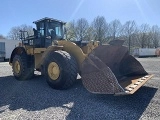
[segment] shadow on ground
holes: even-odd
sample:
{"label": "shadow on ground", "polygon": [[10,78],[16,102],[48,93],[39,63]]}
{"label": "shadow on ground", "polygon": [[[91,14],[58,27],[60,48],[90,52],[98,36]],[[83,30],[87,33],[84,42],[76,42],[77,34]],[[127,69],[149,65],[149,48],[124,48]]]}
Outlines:
{"label": "shadow on ground", "polygon": [[[156,88],[145,87],[145,86],[139,89],[134,95],[126,96],[122,96],[116,97],[112,95],[97,95],[89,93],[83,86],[81,82],[82,81],[77,81],[77,83],[71,89],[62,91],[54,90],[49,87],[45,81],[43,77],[38,77],[38,76],[31,80],[27,81],[19,81],[15,80],[13,76],[9,76],[7,77],[0,77],[0,107],[2,107],[8,105],[10,110],[16,110],[21,108],[26,110],[29,111],[38,111],[52,107],[60,107],[65,108],[70,110],[70,111],[69,115],[65,118],[68,120],[72,120],[74,119],[79,120],[86,119],[84,120],[103,119],[139,119],[154,96],[157,90]],[[74,105],[70,108],[64,105],[72,102],[73,104]],[[0,113],[4,112],[6,110],[0,110]]]}

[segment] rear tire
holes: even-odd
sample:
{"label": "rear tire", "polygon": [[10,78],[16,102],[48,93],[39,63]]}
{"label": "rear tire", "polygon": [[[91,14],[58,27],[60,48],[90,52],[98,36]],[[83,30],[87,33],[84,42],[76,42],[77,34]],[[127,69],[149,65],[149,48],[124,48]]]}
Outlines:
{"label": "rear tire", "polygon": [[[73,85],[77,78],[78,68],[77,62],[76,61],[73,56],[72,56],[68,53],[65,51],[56,51],[48,53],[48,54],[45,61],[44,66],[45,69],[43,70],[46,72],[44,72],[47,82],[49,85],[51,87],[55,89],[61,90],[63,89],[67,89]],[[53,75],[55,73],[56,75],[52,77],[50,71],[52,72],[53,70]],[[54,71],[55,70],[54,66],[56,66],[57,72]]]}
{"label": "rear tire", "polygon": [[24,80],[31,79],[34,75],[34,70],[33,66],[29,68],[27,64],[28,60],[27,62],[27,55],[23,54],[19,55],[15,55],[15,57],[13,59],[12,65],[13,73],[14,77],[18,80]]}

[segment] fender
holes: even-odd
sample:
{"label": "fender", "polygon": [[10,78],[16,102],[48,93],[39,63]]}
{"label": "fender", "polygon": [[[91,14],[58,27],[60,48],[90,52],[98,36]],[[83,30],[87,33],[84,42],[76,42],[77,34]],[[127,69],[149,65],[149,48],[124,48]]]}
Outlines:
{"label": "fender", "polygon": [[42,55],[41,61],[40,62],[42,66],[44,63],[44,61],[48,53],[58,50],[62,50],[63,48],[63,46],[49,46],[44,52]]}
{"label": "fender", "polygon": [[[73,56],[76,60],[78,64],[79,70],[80,70],[82,63],[86,57],[87,55],[83,53],[82,49],[74,43],[69,41],[64,40],[60,41],[57,41],[58,46],[57,44],[57,46],[52,46],[48,47],[46,51],[42,54],[42,58],[41,61],[37,62],[36,66],[37,66],[38,69],[41,65],[42,68],[46,57],[49,52],[52,52],[58,50],[63,50],[67,52]],[[36,62],[37,61],[39,60],[37,56]]]}
{"label": "fender", "polygon": [[87,55],[83,53],[82,49],[74,43],[69,41],[63,40],[62,41],[58,41],[58,45],[61,46],[63,46],[63,50],[67,52],[73,56],[76,60],[79,66],[80,69],[82,64],[82,63],[85,59]]}
{"label": "fender", "polygon": [[12,62],[15,55],[19,55],[23,53],[27,54],[26,53],[25,48],[23,47],[17,47],[12,51],[9,61],[9,63],[12,67]]}

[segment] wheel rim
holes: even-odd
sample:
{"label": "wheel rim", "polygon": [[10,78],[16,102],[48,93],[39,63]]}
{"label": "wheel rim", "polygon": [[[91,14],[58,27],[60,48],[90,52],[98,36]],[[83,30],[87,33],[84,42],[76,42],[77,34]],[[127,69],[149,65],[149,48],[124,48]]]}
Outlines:
{"label": "wheel rim", "polygon": [[17,74],[21,73],[20,72],[20,65],[19,61],[16,61],[14,65],[14,69]]}
{"label": "wheel rim", "polygon": [[48,71],[49,77],[53,80],[57,80],[60,74],[60,70],[58,64],[54,62],[51,62],[48,67]]}

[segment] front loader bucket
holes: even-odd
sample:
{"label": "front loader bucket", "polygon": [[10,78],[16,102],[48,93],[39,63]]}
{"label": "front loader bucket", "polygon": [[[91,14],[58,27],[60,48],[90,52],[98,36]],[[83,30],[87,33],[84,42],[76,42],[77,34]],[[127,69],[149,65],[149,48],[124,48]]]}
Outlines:
{"label": "front loader bucket", "polygon": [[83,62],[82,65],[81,71],[82,81],[84,85],[87,90],[93,93],[104,94],[110,94],[121,95],[132,94],[140,88],[144,83],[150,79],[153,75],[149,75],[144,69],[142,66],[133,56],[129,55],[128,50],[126,47],[122,46],[122,42],[118,40],[119,41],[113,41],[108,45],[102,45],[94,49]]}

